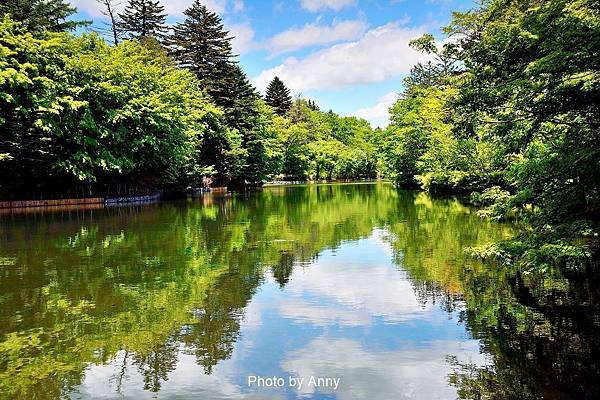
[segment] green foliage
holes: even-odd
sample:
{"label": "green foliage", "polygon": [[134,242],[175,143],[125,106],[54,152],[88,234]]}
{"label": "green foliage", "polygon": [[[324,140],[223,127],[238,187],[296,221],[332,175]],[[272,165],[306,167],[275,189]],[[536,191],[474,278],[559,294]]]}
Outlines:
{"label": "green foliage", "polygon": [[377,162],[375,140],[371,126],[364,120],[360,120],[354,117],[341,117],[332,112],[322,112],[315,109],[310,101],[302,99],[296,99],[286,117],[278,117],[275,122],[277,133],[277,142],[281,149],[282,165],[281,174],[285,179],[300,180],[308,179],[321,180],[364,178],[374,178],[377,174]]}
{"label": "green foliage", "polygon": [[29,32],[40,33],[45,29],[56,32],[71,30],[90,23],[86,21],[73,21],[67,19],[76,12],[76,8],[72,7],[67,0],[3,0],[0,6],[0,18],[9,15],[14,20],[21,23]]}
{"label": "green foliage", "polygon": [[386,134],[381,144],[381,152],[385,169],[385,173],[397,183],[404,186],[415,186],[418,181],[418,176],[431,172],[444,172],[451,168],[455,158],[456,144],[449,136],[450,126],[446,121],[447,112],[446,103],[449,92],[431,86],[422,88],[412,88],[411,93],[400,99],[390,108],[390,124],[386,130]]}
{"label": "green foliage", "polygon": [[482,193],[474,192],[471,196],[471,202],[476,205],[484,208],[478,212],[479,215],[500,220],[508,216],[513,208],[513,199],[510,193],[497,186],[493,186],[484,190]]}
{"label": "green foliage", "polygon": [[0,27],[0,63],[3,67],[0,83],[0,97],[3,104],[0,113],[0,127],[3,137],[1,152],[8,155],[2,160],[1,187],[3,195],[36,194],[52,191],[65,193],[76,188],[90,192],[103,192],[113,186],[112,191],[142,191],[180,182],[194,160],[194,152],[204,133],[221,113],[208,101],[191,73],[169,67],[164,56],[137,43],[127,42],[111,48],[96,36],[73,37],[67,34],[52,35],[39,39],[34,38],[17,24],[5,19]]}
{"label": "green foliage", "polygon": [[265,164],[265,159],[270,157],[271,148],[266,147],[270,140],[263,140],[270,135],[266,133],[265,123],[255,88],[250,83],[245,74],[234,59],[231,44],[232,39],[224,28],[219,16],[196,0],[184,13],[186,20],[174,26],[172,35],[167,38],[166,43],[173,58],[179,67],[193,71],[215,104],[223,109],[226,126],[241,138],[241,151],[234,150],[228,154],[237,156],[235,171],[221,175],[221,180],[230,181],[235,185],[258,184],[269,174],[265,170],[269,164]]}
{"label": "green foliage", "polygon": [[[600,87],[597,58],[590,55],[597,53],[600,34],[597,5],[588,1],[528,1],[508,6],[501,2],[492,2],[477,13],[461,16],[447,29],[451,33],[467,33],[459,42],[461,50],[459,57],[467,66],[455,104],[457,117],[456,130],[458,134],[469,135],[485,131],[486,140],[502,148],[505,155],[512,157],[507,179],[514,189],[518,202],[538,205],[540,215],[546,222],[558,223],[570,218],[597,218],[598,182],[596,175],[600,161],[600,145],[598,131],[598,102]],[[485,26],[476,22],[486,20]]]}
{"label": "green foliage", "polygon": [[[472,194],[472,199],[484,208],[479,215],[500,219],[519,217],[528,222],[536,239],[523,241],[524,246],[538,246],[531,252],[521,251],[516,259],[528,264],[534,259],[543,264],[548,258],[564,264],[562,254],[578,262],[597,251],[596,242],[584,236],[584,247],[577,241],[581,237],[576,229],[562,229],[557,227],[585,220],[597,234],[600,208],[600,188],[597,173],[600,169],[600,147],[599,122],[600,75],[597,55],[600,51],[600,14],[596,1],[566,0],[509,2],[492,0],[466,13],[455,13],[453,21],[444,31],[456,39],[440,48],[431,34],[412,41],[410,46],[433,55],[434,61],[417,65],[406,80],[406,87],[402,98],[390,109],[391,123],[381,141],[382,164],[385,175],[404,185],[419,184],[430,192]],[[544,243],[549,243],[548,251],[540,251]],[[596,249],[591,252],[584,248],[589,245]],[[557,230],[566,236],[556,236]]]}

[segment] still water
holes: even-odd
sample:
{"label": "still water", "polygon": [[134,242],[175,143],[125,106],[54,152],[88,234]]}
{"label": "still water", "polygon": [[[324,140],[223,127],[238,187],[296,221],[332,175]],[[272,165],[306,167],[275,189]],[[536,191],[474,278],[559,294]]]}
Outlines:
{"label": "still water", "polygon": [[147,399],[450,399],[461,398],[522,399],[591,399],[600,396],[598,375],[599,350],[598,275],[587,271],[546,271],[543,275],[496,266],[485,266],[463,255],[465,248],[513,236],[515,228],[480,219],[473,210],[452,199],[435,200],[422,193],[400,191],[385,183],[272,187],[248,195],[204,198],[136,207],[0,215],[0,399]]}

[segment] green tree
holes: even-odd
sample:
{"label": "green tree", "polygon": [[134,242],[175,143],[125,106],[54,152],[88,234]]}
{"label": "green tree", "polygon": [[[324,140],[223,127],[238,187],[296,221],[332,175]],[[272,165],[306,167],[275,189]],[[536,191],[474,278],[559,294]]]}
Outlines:
{"label": "green tree", "polygon": [[184,13],[186,20],[174,26],[173,33],[166,42],[172,56],[179,67],[188,69],[196,75],[216,105],[223,109],[225,123],[233,135],[239,137],[241,144],[235,151],[228,152],[231,156],[236,155],[239,159],[229,164],[235,166],[236,175],[228,175],[232,185],[258,184],[268,175],[277,171],[266,171],[265,167],[271,164],[264,161],[270,157],[272,141],[264,139],[270,135],[265,127],[272,125],[264,121],[258,94],[235,59],[231,45],[232,39],[224,28],[219,16],[196,0]]}
{"label": "green tree", "polygon": [[120,32],[124,33],[128,38],[143,39],[150,39],[148,38],[160,39],[164,36],[168,29],[165,24],[166,16],[164,6],[161,5],[159,0],[129,0],[123,12],[119,14],[120,20],[117,25]]}
{"label": "green tree", "polygon": [[421,159],[431,147],[431,139],[433,134],[448,135],[450,131],[444,120],[445,109],[444,94],[441,90],[430,87],[418,90],[411,88],[411,93],[398,100],[390,109],[390,124],[387,129],[387,134],[382,144],[383,148],[383,156],[387,170],[387,174],[399,184],[403,186],[413,187],[418,184],[418,176],[429,171],[429,165],[420,163]]}
{"label": "green tree", "polygon": [[529,222],[531,230],[518,239],[477,253],[483,256],[497,255],[500,260],[511,260],[540,268],[553,264],[576,265],[599,250],[597,238],[600,204],[598,172],[600,165],[599,107],[600,87],[598,56],[600,49],[599,11],[596,2],[585,0],[530,0],[519,2],[491,0],[468,12],[454,14],[454,20],[443,31],[456,39],[440,48],[431,34],[411,42],[412,47],[433,55],[433,62],[416,65],[407,79],[403,98],[391,108],[392,120],[388,136],[379,139],[385,173],[400,182],[413,181],[434,192],[457,192],[472,195],[473,201],[486,208],[479,213],[499,219],[518,216]]}
{"label": "green tree", "polygon": [[223,113],[213,106],[201,89],[200,84],[192,73],[170,67],[166,56],[135,42],[127,41],[112,48],[95,35],[76,38],[66,34],[55,34],[46,39],[36,39],[16,23],[5,19],[0,26],[0,64],[5,66],[0,74],[0,121],[2,165],[0,172],[1,191],[4,196],[41,196],[141,192],[173,185],[187,185],[186,178],[202,158],[195,151],[200,149],[204,135],[213,137],[221,133],[218,121]]}
{"label": "green tree", "polygon": [[169,36],[167,43],[170,49],[170,53],[180,67],[189,68],[203,82],[209,93],[217,92],[220,88],[219,84],[229,73],[228,69],[231,63],[233,56],[231,44],[231,38],[224,28],[220,18],[217,14],[211,11],[199,1],[197,0],[184,12],[185,20],[173,26],[173,33]]}
{"label": "green tree", "polygon": [[82,21],[72,21],[66,20],[76,12],[76,8],[71,6],[68,1],[60,0],[4,0],[0,6],[0,17],[9,14],[13,20],[21,22],[28,31],[35,32],[39,32],[44,29],[57,32],[71,30],[83,25],[87,25],[90,22]]}
{"label": "green tree", "polygon": [[249,121],[257,114],[254,105],[258,95],[239,66],[235,61],[231,45],[232,39],[224,28],[219,16],[196,0],[184,13],[186,20],[173,26],[173,33],[166,42],[170,50],[171,55],[179,66],[194,72],[216,104],[224,109],[228,125],[240,131],[250,128]]}
{"label": "green tree", "polygon": [[280,146],[281,158],[281,173],[284,179],[301,180],[310,178],[317,179],[329,179],[375,178],[377,174],[377,168],[376,143],[373,131],[367,121],[353,117],[341,117],[333,112],[322,112],[317,109],[312,101],[299,98],[294,101],[289,112],[284,117],[278,116],[275,120],[275,128],[277,132],[277,142]]}
{"label": "green tree", "polygon": [[292,104],[292,99],[290,93],[290,91],[276,75],[272,80],[267,88],[265,99],[266,103],[275,109],[276,113],[282,116],[286,114],[291,108]]}
{"label": "green tree", "polygon": [[516,201],[521,204],[530,203],[538,206],[550,223],[564,222],[566,218],[596,218],[600,201],[597,172],[600,161],[599,110],[600,86],[599,67],[596,55],[600,52],[599,8],[594,1],[559,0],[543,1],[530,0],[507,6],[495,0],[475,13],[459,14],[447,30],[451,34],[466,34],[459,42],[461,60],[470,67],[459,87],[459,97],[456,103],[456,129],[460,135],[470,135],[485,131],[489,142],[505,148],[506,153],[514,156],[515,161],[507,178],[516,188]]}
{"label": "green tree", "polygon": [[239,178],[244,180],[246,184],[257,185],[271,178],[281,170],[281,165],[283,156],[273,122],[273,115],[271,109],[261,100],[256,100],[253,106],[256,110],[256,114],[252,118],[250,125],[243,136],[243,145],[247,152],[245,159],[245,164]]}

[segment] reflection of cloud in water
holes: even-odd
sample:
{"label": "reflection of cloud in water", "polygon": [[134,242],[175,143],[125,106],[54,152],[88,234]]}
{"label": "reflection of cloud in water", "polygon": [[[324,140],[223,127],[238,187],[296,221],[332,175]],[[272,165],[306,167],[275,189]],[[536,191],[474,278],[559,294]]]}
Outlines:
{"label": "reflection of cloud in water", "polygon": [[[236,375],[236,371],[232,368],[233,363],[223,362],[216,368],[211,375],[206,375],[202,367],[196,364],[195,356],[179,353],[177,367],[174,371],[169,372],[167,381],[162,381],[158,397],[172,399],[187,399],[191,398],[216,400],[225,399],[248,399],[273,400],[283,398],[279,395],[272,393],[266,398],[264,394],[258,395],[243,393],[240,386],[232,383]],[[146,399],[156,398],[157,394],[144,390],[144,379],[137,369],[136,365],[128,364],[121,394],[117,393],[115,377],[121,371],[124,351],[120,351],[112,362],[105,365],[91,365],[83,383],[77,388],[77,392],[72,394],[72,398],[115,399],[119,398]],[[112,389],[107,389],[108,385]]]}
{"label": "reflection of cloud in water", "polygon": [[[407,272],[392,265],[390,248],[377,238],[360,241],[360,251],[370,254],[375,253],[379,256],[365,265],[364,260],[356,261],[357,256],[351,252],[341,251],[334,256],[324,255],[310,268],[303,270],[296,270],[286,288],[290,298],[279,305],[280,312],[283,316],[302,321],[310,321],[317,325],[340,323],[344,325],[367,325],[372,316],[381,317],[387,322],[401,322],[417,318],[427,318],[427,313],[433,306],[420,303],[414,291],[412,283]],[[306,301],[309,296],[318,297],[319,303]]]}
{"label": "reflection of cloud in water", "polygon": [[326,305],[319,301],[310,302],[298,296],[292,298],[283,300],[278,304],[279,312],[282,317],[291,319],[300,322],[307,322],[319,326],[323,326],[337,324],[344,326],[365,326],[370,325],[371,320],[371,316],[367,311],[344,306],[343,304],[330,305]]}
{"label": "reflection of cloud in water", "polygon": [[[456,399],[456,390],[448,385],[447,376],[452,370],[445,360],[447,355],[459,355],[459,359],[467,359],[480,365],[486,361],[479,353],[478,342],[473,340],[463,342],[443,341],[429,342],[427,347],[415,348],[405,350],[378,352],[369,352],[359,342],[346,339],[330,339],[318,338],[310,343],[304,348],[288,354],[281,364],[282,369],[299,377],[305,377],[306,382],[310,376],[341,378],[336,394],[338,399],[368,399],[372,400],[383,399]],[[306,396],[314,393],[314,388],[305,385],[298,394]],[[331,393],[333,389],[329,388],[321,391]]]}
{"label": "reflection of cloud in water", "polygon": [[245,329],[259,329],[262,325],[262,309],[260,305],[253,301],[250,301],[244,313],[243,317],[241,321],[241,326]]}

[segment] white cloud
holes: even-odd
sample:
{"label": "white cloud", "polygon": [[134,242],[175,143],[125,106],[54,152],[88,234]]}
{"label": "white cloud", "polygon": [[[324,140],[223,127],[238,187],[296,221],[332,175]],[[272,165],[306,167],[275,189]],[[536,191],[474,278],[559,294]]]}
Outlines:
{"label": "white cloud", "polygon": [[409,47],[409,41],[425,33],[425,28],[409,28],[404,26],[399,22],[392,22],[368,31],[364,36],[357,41],[335,45],[329,48],[313,53],[302,59],[291,57],[278,66],[264,71],[258,76],[253,79],[254,84],[263,91],[274,76],[278,76],[296,93],[312,89],[339,88],[352,85],[380,82],[392,77],[407,73],[418,62],[426,60],[427,56],[414,50]]}
{"label": "white cloud", "polygon": [[367,22],[360,20],[345,20],[336,22],[329,26],[325,26],[314,23],[307,24],[300,28],[294,27],[280,33],[269,39],[265,46],[272,54],[281,54],[314,45],[324,45],[342,41],[354,40],[363,35],[367,29]]}
{"label": "white cloud", "polygon": [[71,4],[76,7],[79,12],[84,12],[93,17],[97,17],[102,16],[102,6],[95,0],[71,0]]}
{"label": "white cloud", "polygon": [[355,110],[351,115],[368,120],[373,126],[385,127],[389,122],[389,108],[395,103],[398,98],[398,93],[394,92],[390,92],[379,98],[377,102],[374,106]]}
{"label": "white cloud", "polygon": [[233,4],[233,8],[235,12],[240,12],[244,10],[245,8],[245,4],[243,0],[234,0]]}
{"label": "white cloud", "polygon": [[242,23],[240,24],[235,24],[227,25],[226,27],[233,38],[232,43],[233,51],[237,54],[245,54],[258,47],[254,41],[255,31],[249,23]]}
{"label": "white cloud", "polygon": [[354,5],[356,2],[356,0],[302,0],[302,7],[307,10],[312,12],[316,12],[327,9],[332,9],[338,11],[346,7]]}

